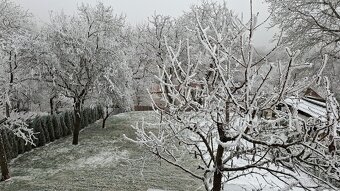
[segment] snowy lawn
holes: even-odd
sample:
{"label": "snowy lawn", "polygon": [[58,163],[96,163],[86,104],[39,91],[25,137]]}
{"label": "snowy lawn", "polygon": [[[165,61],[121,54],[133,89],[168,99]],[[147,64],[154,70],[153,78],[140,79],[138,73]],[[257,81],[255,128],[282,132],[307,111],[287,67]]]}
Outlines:
{"label": "snowy lawn", "polygon": [[152,112],[131,112],[114,116],[108,119],[107,128],[102,129],[100,125],[100,121],[89,126],[80,133],[80,144],[76,146],[71,145],[71,137],[58,140],[46,146],[21,155],[10,163],[10,168],[12,177],[10,181],[0,183],[0,191],[59,190],[97,190],[130,191],[165,190],[202,190],[201,183],[176,168],[159,161],[151,157],[143,160],[141,159],[144,154],[143,150],[134,144],[123,139],[121,135],[125,134],[130,137],[134,137],[134,132],[130,126],[144,117],[146,121],[158,120]]}

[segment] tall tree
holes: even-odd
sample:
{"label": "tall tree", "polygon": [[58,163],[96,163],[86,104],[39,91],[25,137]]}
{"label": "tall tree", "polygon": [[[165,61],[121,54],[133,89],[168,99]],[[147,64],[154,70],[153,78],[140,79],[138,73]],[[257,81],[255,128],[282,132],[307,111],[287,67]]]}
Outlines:
{"label": "tall tree", "polygon": [[[310,185],[300,180],[293,171],[309,174],[317,183],[319,187],[336,189],[339,178],[337,174],[340,170],[336,158],[331,155],[339,150],[329,150],[329,145],[333,147],[339,124],[339,105],[334,98],[329,89],[329,81],[321,77],[324,67],[319,68],[317,75],[311,77],[307,80],[294,81],[292,72],[299,68],[305,68],[310,66],[295,60],[300,52],[294,52],[287,48],[288,63],[268,63],[266,57],[256,58],[253,43],[254,33],[257,27],[256,18],[253,14],[249,22],[245,24],[235,17],[227,17],[232,24],[228,25],[222,20],[215,22],[202,23],[202,16],[197,11],[194,18],[196,30],[192,30],[197,36],[199,44],[188,42],[186,47],[187,63],[183,64],[179,56],[180,45],[175,48],[167,45],[167,55],[166,64],[173,69],[172,75],[161,65],[161,73],[157,78],[162,86],[163,99],[168,103],[165,109],[155,106],[156,112],[162,116],[163,121],[159,124],[159,129],[155,130],[155,124],[142,123],[135,126],[137,137],[134,139],[126,138],[136,143],[141,144],[152,153],[164,161],[181,169],[192,176],[203,181],[206,191],[221,191],[225,185],[241,177],[259,176],[268,182],[267,173],[271,174],[287,186],[280,188],[300,187],[306,189],[315,187],[315,184]],[[328,117],[320,124],[308,123],[299,116],[295,104],[290,109],[286,103],[288,98],[299,95],[302,90],[312,84],[318,84],[322,81],[326,83]],[[270,119],[266,119],[263,114],[269,111],[275,113]],[[196,50],[200,50],[199,59],[191,59]],[[195,162],[188,164],[188,158],[183,156],[191,156]],[[323,66],[327,63],[327,56],[324,56]],[[310,169],[315,169],[318,173],[314,175]],[[210,74],[205,78],[199,73]],[[311,133],[311,129],[316,132]]]}
{"label": "tall tree", "polygon": [[98,3],[96,6],[92,7],[88,5],[81,5],[78,9],[78,15],[74,16],[68,16],[62,13],[58,15],[51,15],[51,23],[45,28],[46,38],[46,53],[43,57],[43,71],[46,71],[45,75],[45,80],[55,85],[63,95],[74,100],[73,104],[75,120],[73,134],[73,144],[78,144],[78,138],[79,134],[81,117],[80,113],[82,106],[98,77],[103,73],[116,57],[116,50],[118,50],[122,39],[118,38],[124,26],[124,16],[114,15],[111,7],[105,7],[102,3]]}
{"label": "tall tree", "polygon": [[[29,52],[26,43],[29,41],[31,33],[31,28],[30,15],[12,2],[7,0],[1,0],[0,3],[0,46],[0,93],[0,109],[1,113],[0,126],[0,134],[5,133],[5,129],[12,131],[17,136],[23,139],[30,144],[33,144],[34,135],[33,130],[28,128],[25,120],[29,117],[22,115],[16,112],[20,107],[20,92],[25,87],[23,84],[27,77],[27,62],[29,61],[27,52]],[[0,136],[0,155],[1,181],[10,178],[7,162],[6,154],[4,148],[4,140],[2,140],[2,136]]]}
{"label": "tall tree", "polygon": [[340,90],[338,85],[340,81],[339,75],[340,71],[339,58],[340,60],[340,50],[339,46],[340,34],[340,2],[337,0],[289,0],[285,1],[275,0],[266,0],[270,5],[270,11],[272,14],[272,24],[277,26],[284,31],[284,35],[282,39],[284,46],[288,46],[293,49],[300,50],[304,53],[303,58],[309,60],[309,62],[317,62],[321,59],[320,55],[327,54],[329,55],[329,63],[326,72],[331,79],[333,91],[338,94]]}

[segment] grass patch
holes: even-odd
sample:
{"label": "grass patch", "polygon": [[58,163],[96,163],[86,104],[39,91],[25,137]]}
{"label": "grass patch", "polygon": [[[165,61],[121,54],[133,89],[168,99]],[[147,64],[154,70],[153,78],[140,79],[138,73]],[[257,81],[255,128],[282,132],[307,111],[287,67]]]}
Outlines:
{"label": "grass patch", "polygon": [[18,157],[10,163],[12,179],[9,182],[0,182],[0,190],[3,191],[23,190],[27,191],[32,190],[36,191],[43,190],[104,190],[125,191],[146,190],[150,188],[154,188],[168,190],[195,190],[203,184],[200,181],[196,180],[174,167],[151,157],[147,157],[142,160],[143,156],[148,156],[143,149],[136,145],[123,139],[123,134],[133,138],[135,136],[134,130],[130,127],[143,118],[146,121],[158,121],[152,112],[128,112],[130,113],[119,114],[108,119],[106,129],[101,129],[101,121],[98,121],[84,129],[80,134],[79,140],[80,144],[76,146],[71,145],[72,138],[70,137],[60,139],[46,146],[35,149]]}

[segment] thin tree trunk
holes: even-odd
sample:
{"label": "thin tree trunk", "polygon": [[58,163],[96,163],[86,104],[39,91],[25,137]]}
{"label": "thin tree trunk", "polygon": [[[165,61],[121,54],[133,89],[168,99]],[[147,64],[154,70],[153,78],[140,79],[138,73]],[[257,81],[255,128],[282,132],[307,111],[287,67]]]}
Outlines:
{"label": "thin tree trunk", "polygon": [[10,107],[9,103],[6,102],[5,107],[6,113],[6,117],[9,118],[10,116]]}
{"label": "thin tree trunk", "polygon": [[[12,92],[12,89],[14,80],[14,76],[12,64],[12,51],[10,51],[9,64],[9,75],[10,73],[9,85],[8,96],[10,96]],[[5,106],[6,112],[6,116],[7,118],[10,117],[11,110],[10,105],[10,104],[7,100]],[[10,98],[7,99],[10,100]]]}
{"label": "thin tree trunk", "polygon": [[104,116],[103,114],[102,128],[105,128],[105,125],[106,121],[108,118],[110,114],[109,112],[109,108],[106,106],[105,110],[106,109]]}
{"label": "thin tree trunk", "polygon": [[[216,162],[215,167],[216,169],[214,173],[213,186],[213,191],[221,191],[222,183],[222,177],[223,175],[221,170],[223,162],[222,160],[224,149],[219,143],[217,150],[216,157]],[[221,140],[221,136],[225,135],[224,134],[222,122],[217,124],[218,128],[218,132]]]}
{"label": "thin tree trunk", "polygon": [[108,116],[104,118],[103,119],[102,124],[102,128],[105,128],[106,121],[108,117]]}
{"label": "thin tree trunk", "polygon": [[3,181],[9,179],[10,177],[8,166],[6,154],[3,140],[0,132],[0,161],[1,173],[2,177],[1,175],[1,181]]}
{"label": "thin tree trunk", "polygon": [[53,115],[54,113],[54,98],[56,96],[54,96],[52,97],[51,97],[49,101],[50,105],[50,114]]}
{"label": "thin tree trunk", "polygon": [[[171,96],[170,95],[170,87],[167,85],[164,86],[165,90],[165,94],[167,97],[169,103],[173,103],[173,100]],[[171,83],[171,78],[170,80],[166,77],[168,76],[164,76],[164,81],[169,84],[171,84],[170,81]],[[172,75],[173,72],[171,68],[169,70],[169,75]]]}
{"label": "thin tree trunk", "polygon": [[78,143],[79,134],[80,128],[80,124],[81,118],[80,114],[81,106],[80,108],[81,103],[79,99],[76,99],[74,108],[74,112],[75,118],[74,123],[73,140],[72,144],[75,145],[79,144]]}
{"label": "thin tree trunk", "polygon": [[[224,149],[219,143],[217,150],[215,161],[216,161],[215,165],[216,171],[214,172],[213,187],[212,191],[221,191],[222,187],[222,180],[223,174],[222,170],[223,166],[223,157]],[[224,127],[225,126],[228,127],[229,125],[229,103],[227,100],[225,108],[225,123],[223,126],[223,123],[217,123],[218,135],[219,133],[219,138],[221,142],[226,139],[226,137]]]}

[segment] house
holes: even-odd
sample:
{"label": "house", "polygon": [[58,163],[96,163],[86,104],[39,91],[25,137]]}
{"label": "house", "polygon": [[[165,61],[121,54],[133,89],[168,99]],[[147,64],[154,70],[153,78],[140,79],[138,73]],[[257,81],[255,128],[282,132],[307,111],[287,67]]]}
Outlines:
{"label": "house", "polygon": [[[297,108],[298,111],[301,118],[306,120],[311,117],[315,120],[319,121],[319,123],[327,122],[327,118],[326,95],[322,92],[326,92],[324,91],[320,91],[316,89],[308,88],[307,88],[303,96],[299,98],[295,97],[291,97],[284,100],[289,106]],[[340,126],[337,126],[336,133],[337,131],[337,137],[335,137],[336,139],[340,139]],[[339,143],[340,145],[340,140]]]}
{"label": "house", "polygon": [[326,121],[327,114],[326,107],[326,98],[325,100],[326,95],[323,94],[322,91],[321,91],[311,87],[307,88],[302,97],[293,97],[293,96],[286,99],[285,100],[286,104],[290,106],[297,108],[299,113],[302,118],[307,118],[312,117],[318,119],[322,121]]}

